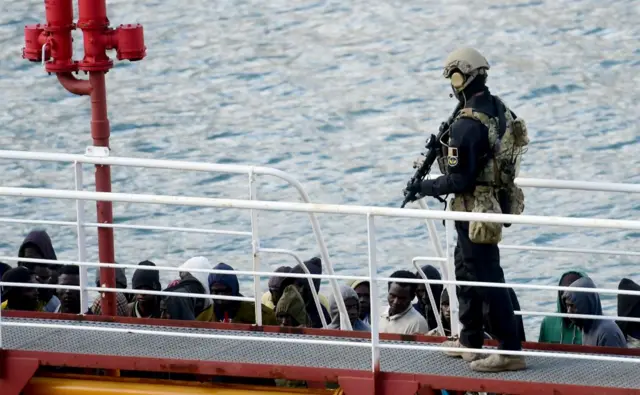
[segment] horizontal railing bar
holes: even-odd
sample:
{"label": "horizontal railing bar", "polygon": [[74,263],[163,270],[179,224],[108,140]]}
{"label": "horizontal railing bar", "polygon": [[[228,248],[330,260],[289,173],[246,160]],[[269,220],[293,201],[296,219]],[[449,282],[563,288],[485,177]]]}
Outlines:
{"label": "horizontal railing bar", "polygon": [[378,277],[377,280],[383,282],[389,282],[412,283],[419,284],[423,283],[432,284],[448,284],[469,286],[482,287],[511,288],[516,288],[540,290],[563,291],[600,293],[617,294],[640,296],[640,291],[621,290],[617,289],[599,288],[590,288],[559,286],[523,284],[517,283],[503,283],[481,282],[451,280],[423,279],[389,278],[391,277]]}
{"label": "horizontal railing bar", "polygon": [[[226,230],[196,228],[174,227],[148,225],[126,224],[90,223],[83,223],[82,226],[89,228],[98,227],[103,228],[151,230],[166,231],[173,231],[189,233],[216,234],[238,236],[251,236],[251,232]],[[77,222],[63,221],[39,220],[22,219],[4,218],[0,218],[0,223],[13,223],[45,225],[77,226]]]}
{"label": "horizontal railing bar", "polygon": [[0,281],[0,287],[4,286],[5,287],[31,288],[55,289],[68,289],[81,291],[81,287],[72,285],[51,284],[33,283],[26,283],[6,282]]}
{"label": "horizontal railing bar", "polygon": [[523,187],[577,190],[603,192],[640,193],[640,184],[615,183],[603,182],[594,182],[570,180],[547,179],[529,178],[522,178],[518,177],[515,181],[517,185]]}
{"label": "horizontal railing bar", "polygon": [[226,164],[188,161],[122,157],[109,156],[107,157],[89,156],[77,154],[20,151],[0,150],[0,159],[31,160],[74,163],[97,164],[128,167],[157,168],[172,170],[185,170],[209,172],[215,172],[239,174],[244,174],[252,171],[256,174],[273,175],[287,179],[291,178],[287,173],[273,168],[257,166],[234,164]]}
{"label": "horizontal railing bar", "polygon": [[77,226],[77,222],[66,221],[44,220],[20,219],[8,218],[4,218],[0,217],[0,223],[13,223],[22,224],[45,225],[49,225],[72,226]]}
{"label": "horizontal railing bar", "polygon": [[[73,154],[42,152],[6,150],[0,150],[0,159],[29,160],[56,162],[99,164],[128,167],[159,168],[171,170],[183,170],[232,173],[239,174],[248,173],[252,171],[256,174],[272,175],[297,184],[300,184],[288,174],[275,168],[234,164],[226,164],[173,160],[122,157],[111,156],[107,157],[95,157],[78,154]],[[530,178],[517,177],[516,182],[519,186],[526,187],[597,191],[610,192],[621,192],[640,193],[640,184],[633,184],[602,182],[565,180]]]}
{"label": "horizontal railing bar", "polygon": [[[178,267],[156,266],[110,263],[88,262],[61,260],[50,260],[35,258],[23,258],[8,256],[0,256],[0,260],[64,265],[65,266],[71,265],[78,266],[101,267],[143,270],[174,271],[183,271]],[[363,276],[343,275],[310,274],[302,273],[264,272],[244,271],[234,270],[232,274],[243,276],[251,276],[272,277],[270,276],[281,277],[323,279],[354,280],[368,280],[368,277]],[[189,268],[188,272],[197,273],[230,274],[228,270],[211,269]]]}
{"label": "horizontal railing bar", "polygon": [[[640,363],[640,358],[631,356],[627,357],[621,357],[605,355],[590,354],[586,354],[570,352],[560,353],[552,352],[530,351],[516,351],[488,348],[483,348],[478,350],[482,354],[495,354],[521,356],[532,356],[556,358],[592,360],[601,361],[631,363]],[[454,351],[459,352],[461,348],[436,346],[430,345],[416,345],[386,343],[382,343],[378,346],[381,348],[393,349],[412,350],[439,351]]]}
{"label": "horizontal railing bar", "polygon": [[[163,291],[139,290],[128,288],[87,287],[83,288],[88,291],[120,293],[141,294],[164,296],[193,297],[193,298],[212,299],[235,301],[247,301],[251,302],[255,301],[255,298],[249,297],[244,297],[220,295],[203,294],[197,293],[171,292]],[[0,281],[0,286],[8,287],[27,288],[69,289],[73,290],[82,291],[81,286],[76,286],[57,284],[24,283],[6,282]]]}
{"label": "horizontal railing bar", "polygon": [[157,204],[193,206],[297,212],[357,215],[369,215],[390,217],[463,221],[477,221],[486,222],[575,227],[640,230],[640,221],[590,218],[557,217],[549,216],[513,215],[465,212],[425,210],[416,210],[384,207],[286,202],[212,198],[177,196],[98,192],[27,188],[0,187],[0,196],[32,197],[81,200]]}
{"label": "horizontal railing bar", "polygon": [[[597,293],[618,294],[640,296],[640,291],[625,290],[604,288],[585,288],[561,286],[512,283],[502,283],[478,282],[451,280],[423,279],[402,279],[386,277],[378,277],[377,281],[392,282],[438,284],[447,284],[473,286],[505,288],[516,288],[540,290],[586,292]],[[54,260],[50,260],[31,258],[21,258],[0,256],[0,260],[31,262],[53,264],[99,267],[126,268],[149,270],[180,271],[180,267],[153,266],[87,262]],[[233,274],[239,275],[269,277],[267,276],[300,278],[304,278],[356,280],[368,281],[369,277],[364,276],[312,274],[298,274],[279,272],[234,271]],[[189,272],[198,272],[220,274],[229,274],[229,271],[223,270],[190,268]]]}
{"label": "horizontal railing bar", "polygon": [[[127,288],[86,287],[87,291],[122,293],[139,294],[177,296],[239,301],[255,302],[255,298],[251,297],[217,296],[192,293],[184,293],[160,291],[138,290]],[[525,316],[544,316],[591,319],[598,320],[609,320],[629,322],[640,322],[640,318],[621,316],[595,315],[542,312],[518,311],[516,309],[515,314]],[[66,289],[81,290],[80,286],[75,286],[55,284],[0,282],[0,286],[24,288]]]}
{"label": "horizontal railing bar", "polygon": [[191,297],[207,299],[211,299],[235,301],[255,302],[255,298],[251,297],[218,295],[204,294],[193,293],[160,291],[142,290],[126,288],[91,287],[86,287],[86,290],[90,291],[101,292],[126,293],[133,294],[153,295],[160,296],[170,296]]}
{"label": "horizontal railing bar", "polygon": [[90,331],[120,333],[166,336],[172,336],[190,338],[237,340],[245,340],[261,342],[274,342],[304,344],[333,345],[342,346],[365,347],[370,347],[370,343],[365,341],[337,341],[310,339],[303,339],[299,337],[292,338],[286,337],[273,337],[251,336],[213,334],[163,331],[157,330],[127,329],[96,326],[72,325],[50,324],[44,324],[21,322],[7,322],[3,320],[0,325],[2,326],[46,328],[53,329],[70,329]]}
{"label": "horizontal railing bar", "polygon": [[421,261],[442,262],[447,262],[447,258],[435,257],[419,256],[417,256],[412,259],[414,262]]}
{"label": "horizontal railing bar", "polygon": [[600,320],[609,320],[631,322],[640,322],[640,318],[634,317],[619,316],[597,315],[575,314],[563,313],[543,312],[521,311],[514,311],[515,315],[530,316],[547,316],[551,317],[574,318],[578,318]]}
{"label": "horizontal railing bar", "polygon": [[610,255],[633,256],[640,256],[640,252],[636,251],[607,250],[591,249],[581,249],[575,248],[555,247],[531,246],[509,245],[500,245],[500,249],[509,250],[537,251],[559,252],[580,253],[595,254]]}
{"label": "horizontal railing bar", "polygon": [[174,227],[160,226],[145,225],[127,224],[116,224],[84,223],[83,227],[94,227],[122,229],[158,230],[159,231],[173,231],[189,233],[216,234],[238,236],[246,236],[251,237],[251,232],[226,230],[195,228]]}
{"label": "horizontal railing bar", "polygon": [[[183,232],[188,233],[219,234],[251,237],[251,232],[197,228],[175,227],[129,224],[114,224],[84,223],[83,226],[90,228],[95,227],[133,229]],[[640,251],[603,250],[595,249],[586,249],[559,247],[529,246],[518,245],[500,245],[500,249],[509,250],[538,251],[580,253],[610,255],[633,256],[640,256]],[[77,222],[65,221],[41,220],[24,219],[4,218],[0,217],[0,223],[14,223],[44,225],[77,226]],[[447,258],[431,257],[416,257],[415,259],[422,261],[445,262]]]}
{"label": "horizontal railing bar", "polygon": [[[251,237],[251,232],[197,228],[173,227],[145,225],[129,224],[114,224],[84,223],[83,226],[90,228],[95,227],[133,229],[167,231],[172,231],[190,233],[219,234]],[[500,245],[500,249],[509,250],[536,251],[561,252],[578,253],[627,256],[640,256],[640,251],[601,250],[595,249],[585,249],[558,247],[528,246],[515,245]],[[33,224],[71,226],[76,226],[77,222],[62,221],[0,218],[0,223],[10,223]],[[445,262],[447,258],[431,257],[416,257],[415,259],[422,261]]]}
{"label": "horizontal railing bar", "polygon": [[[257,174],[273,175],[280,176],[282,172],[288,178],[288,174],[274,168],[233,164],[223,164],[188,161],[139,158],[119,157],[114,156],[104,157],[95,157],[78,154],[72,154],[9,150],[0,150],[0,159],[31,160],[74,163],[99,164],[129,167],[158,168],[173,170],[185,170],[215,172],[225,172],[241,174],[251,171]],[[526,178],[518,177],[515,182],[520,186],[527,187],[584,190],[595,191],[640,193],[640,185],[619,183],[584,181]]]}
{"label": "horizontal railing bar", "polygon": [[[217,234],[240,236],[251,236],[251,232],[196,228],[174,227],[130,224],[114,224],[84,223],[83,226],[90,228],[95,227],[133,229],[167,231],[172,231],[190,233]],[[519,245],[500,245],[500,249],[509,250],[536,251],[579,253],[628,256],[640,256],[640,251],[603,250],[595,249],[586,249],[559,247],[529,246]],[[77,226],[77,222],[65,221],[41,220],[2,218],[0,216],[0,223],[11,223],[51,225],[72,226]],[[422,261],[445,262],[447,258],[431,257],[416,257],[415,259]]]}

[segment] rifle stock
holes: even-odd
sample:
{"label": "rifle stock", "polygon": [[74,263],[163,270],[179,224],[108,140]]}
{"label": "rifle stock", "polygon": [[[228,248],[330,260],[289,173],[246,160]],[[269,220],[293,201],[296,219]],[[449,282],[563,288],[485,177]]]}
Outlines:
{"label": "rifle stock", "polygon": [[[456,116],[463,106],[459,101],[456,107],[448,119],[440,125],[438,134],[437,136],[432,134],[427,140],[426,145],[427,152],[423,154],[425,158],[420,167],[419,166],[414,174],[407,184],[407,187],[412,184],[416,182],[421,181],[430,173],[433,164],[442,152],[442,145],[441,140],[443,137],[449,130]],[[415,200],[416,194],[412,192],[408,192],[408,187],[404,192],[405,197],[400,208],[403,208],[411,201]]]}

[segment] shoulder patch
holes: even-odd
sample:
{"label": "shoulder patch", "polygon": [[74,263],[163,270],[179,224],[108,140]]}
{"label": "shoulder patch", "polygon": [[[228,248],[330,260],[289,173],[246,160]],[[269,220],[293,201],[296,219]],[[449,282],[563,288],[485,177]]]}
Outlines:
{"label": "shoulder patch", "polygon": [[449,167],[453,167],[457,166],[459,162],[458,155],[458,149],[455,147],[448,147],[448,150],[447,163]]}

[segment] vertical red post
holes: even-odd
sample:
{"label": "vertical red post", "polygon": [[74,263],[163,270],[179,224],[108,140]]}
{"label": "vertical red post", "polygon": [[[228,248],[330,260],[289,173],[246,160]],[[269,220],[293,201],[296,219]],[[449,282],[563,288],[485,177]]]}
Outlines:
{"label": "vertical red post", "polygon": [[[91,133],[94,146],[109,147],[110,128],[107,113],[105,78],[105,72],[96,71],[90,73],[89,80],[92,88],[91,95],[92,118],[91,125]],[[114,240],[113,228],[98,227],[98,236],[99,262],[104,263],[115,263]],[[111,192],[111,177],[110,166],[102,165],[95,165],[95,187],[97,192]],[[112,202],[97,202],[96,203],[98,224],[113,223]],[[102,314],[116,316],[116,303],[115,292],[103,292],[102,297]],[[100,271],[101,286],[109,288],[115,288],[115,269],[102,267]]]}
{"label": "vertical red post", "polygon": [[[78,0],[78,7],[79,17],[77,27],[83,31],[84,45],[84,58],[79,63],[79,70],[89,72],[89,81],[91,88],[91,107],[92,111],[91,132],[94,146],[103,147],[109,147],[110,127],[108,119],[105,79],[105,74],[114,64],[107,55],[103,36],[109,29],[109,21],[106,14],[106,0]],[[104,263],[115,263],[114,236],[112,228],[98,227],[98,242],[99,262]],[[96,165],[95,170],[95,186],[97,192],[111,192],[111,179],[110,166]],[[98,224],[109,224],[113,223],[112,202],[97,202],[96,203]],[[112,292],[102,292],[101,297],[102,315],[116,316],[116,295]],[[102,287],[115,288],[115,268],[100,267],[100,281]]]}

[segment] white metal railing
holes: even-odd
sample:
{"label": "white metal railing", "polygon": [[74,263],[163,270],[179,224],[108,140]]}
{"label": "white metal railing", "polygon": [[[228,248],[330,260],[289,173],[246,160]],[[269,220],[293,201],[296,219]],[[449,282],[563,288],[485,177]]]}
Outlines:
{"label": "white metal railing", "polygon": [[[476,220],[491,222],[504,222],[558,226],[612,228],[621,229],[640,229],[640,221],[581,218],[547,217],[524,215],[519,216],[491,214],[399,209],[378,207],[335,205],[247,200],[203,198],[175,196],[131,194],[0,187],[0,196],[33,197],[67,199],[198,206],[255,210],[270,210],[304,212],[316,212],[352,215],[364,215],[367,219],[369,264],[369,276],[321,275],[297,274],[254,271],[235,271],[235,275],[296,277],[321,278],[332,280],[343,279],[356,279],[370,281],[372,293],[371,297],[372,311],[372,331],[371,342],[361,343],[335,341],[295,340],[299,343],[311,342],[365,347],[371,347],[374,367],[379,363],[379,349],[384,348],[447,350],[443,347],[423,345],[389,344],[379,342],[378,325],[379,298],[377,294],[377,286],[372,286],[380,282],[398,281],[390,278],[378,276],[375,249],[375,216],[385,216],[422,219],[439,219],[469,221]],[[402,279],[402,282],[431,284],[481,286],[553,290],[570,290],[580,292],[598,292],[602,293],[640,295],[640,291],[632,291],[537,285],[530,284],[488,283],[448,280]],[[488,354],[493,353],[500,353],[512,355],[536,355],[562,358],[589,359],[640,363],[640,358],[617,357],[545,352],[486,350]],[[144,270],[178,270],[173,267],[146,267],[134,265],[112,264],[104,264],[89,262],[55,261],[59,264],[76,264],[80,266],[131,267]],[[635,318],[596,316],[533,312],[533,314],[600,319],[614,319],[638,322]],[[77,286],[78,291],[84,289],[105,292],[124,292],[151,293],[159,295],[166,294],[161,291],[147,291],[99,288]],[[30,326],[39,325],[51,327],[56,325],[0,321],[0,326]],[[213,338],[241,338],[247,340],[255,340],[251,337],[228,335],[206,335]],[[0,283],[3,286],[20,286],[53,287],[36,284],[24,284]],[[171,331],[140,331],[148,334],[173,335]],[[201,295],[196,297],[215,298],[236,300],[232,297],[223,297],[216,295]],[[103,328],[68,326],[69,329],[101,330]],[[228,274],[228,271],[220,271],[205,269],[192,269],[193,271],[220,272]],[[267,341],[282,341],[276,337],[269,337]],[[19,258],[25,261],[37,261],[29,259]],[[441,257],[434,257],[441,261]]]}
{"label": "white metal railing", "polygon": [[107,201],[115,202],[138,203],[185,206],[196,206],[220,208],[294,212],[374,216],[404,218],[461,221],[476,221],[502,223],[589,228],[640,230],[640,221],[633,220],[549,216],[520,215],[445,211],[430,211],[371,206],[265,201],[256,201],[237,199],[215,198],[181,196],[98,192],[34,188],[0,187],[0,196],[47,198],[74,200]]}
{"label": "white metal railing", "polygon": [[[234,170],[230,173],[247,171],[250,177],[250,200],[223,199],[177,196],[96,192],[47,189],[0,187],[0,196],[51,198],[76,200],[78,222],[50,221],[46,223],[76,226],[80,240],[82,230],[88,226],[124,227],[120,225],[88,224],[81,217],[82,202],[86,200],[246,209],[252,213],[252,232],[234,235],[252,236],[252,250],[255,256],[258,252],[286,254],[301,262],[300,258],[293,251],[277,249],[261,249],[253,221],[259,210],[305,212],[315,219],[314,213],[324,213],[366,216],[367,222],[369,269],[368,276],[335,275],[332,269],[321,275],[281,273],[261,271],[259,260],[254,260],[252,271],[233,271],[237,276],[250,276],[254,278],[254,298],[213,295],[197,295],[124,289],[89,287],[87,281],[82,279],[77,287],[37,284],[0,283],[0,286],[47,288],[72,288],[84,293],[89,291],[104,292],[114,292],[196,297],[200,298],[255,301],[256,307],[260,305],[260,277],[282,277],[307,278],[313,291],[312,279],[326,279],[337,286],[336,280],[365,280],[371,283],[372,330],[370,342],[326,341],[272,337],[255,338],[250,336],[185,334],[168,331],[120,330],[125,332],[191,337],[203,337],[265,341],[294,341],[301,344],[327,344],[366,347],[371,347],[373,368],[379,363],[379,348],[440,350],[444,351],[449,349],[436,346],[380,343],[378,329],[378,314],[380,302],[376,283],[398,280],[378,276],[376,256],[375,216],[382,216],[421,219],[426,220],[436,253],[436,257],[418,257],[413,260],[414,264],[423,259],[441,263],[444,280],[416,279],[402,279],[401,282],[424,283],[430,294],[430,302],[434,303],[429,284],[442,284],[455,292],[455,285],[551,290],[566,290],[615,294],[640,295],[640,291],[630,291],[611,289],[582,288],[526,284],[468,282],[451,279],[451,228],[447,225],[446,252],[442,250],[432,220],[461,221],[477,220],[491,222],[556,226],[585,227],[640,230],[640,220],[625,220],[519,215],[521,216],[441,211],[417,210],[379,207],[260,201],[253,199],[256,197],[252,180],[255,174],[279,174],[277,170],[248,166],[220,165]],[[119,164],[144,167],[175,168],[176,162],[125,158],[93,157],[70,155],[46,154],[47,160],[68,160],[79,157],[88,163]],[[527,351],[511,352],[500,350],[484,350],[487,354],[498,353],[514,355],[536,355],[563,358],[590,359],[639,363],[640,358],[635,358]],[[142,270],[177,271],[179,268],[159,266],[154,267],[122,264],[105,264],[94,262],[86,262],[86,257],[79,253],[78,261],[56,260],[56,264],[80,266],[85,272],[87,267],[116,267]],[[97,331],[116,331],[120,329],[2,321],[0,312],[0,348],[2,336],[1,331],[3,326],[38,326]],[[541,315],[640,322],[639,318],[520,311],[520,315]],[[639,192],[640,186],[622,184],[606,184],[602,190],[621,192]],[[177,162],[187,170],[213,169],[212,165],[189,162]],[[13,151],[0,151],[0,158],[14,155],[16,159],[29,159],[26,154],[40,154],[36,153],[17,153]],[[597,190],[593,183],[573,182],[576,189]],[[46,260],[0,256],[0,259],[50,263]],[[191,269],[189,271],[228,274],[230,272],[211,269]],[[552,185],[555,181],[551,180],[545,185],[542,180],[533,180],[533,186]],[[152,227],[157,230],[181,230],[184,228]],[[76,189],[82,186],[81,178],[76,177]],[[0,219],[5,222],[28,222],[23,220]],[[313,228],[317,239],[322,241],[322,235]],[[79,251],[87,248],[78,241]],[[346,313],[342,313],[340,318],[348,320]],[[452,306],[452,318],[457,316]],[[75,161],[76,173],[80,162]],[[329,267],[332,262],[322,259]],[[39,221],[27,220],[31,223],[44,223]],[[320,304],[316,294],[316,308]],[[197,229],[188,229],[194,232],[204,231]],[[568,183],[562,182],[563,187],[568,187]],[[267,169],[264,173],[255,169]],[[337,296],[338,302],[343,302],[341,297]],[[452,330],[456,322],[452,319]],[[125,225],[132,228],[138,225]]]}
{"label": "white metal railing", "polygon": [[[302,201],[310,203],[310,199],[301,183],[286,172],[268,167],[167,160],[145,159],[108,156],[108,151],[93,149],[96,147],[88,147],[85,155],[23,151],[8,151],[0,150],[0,159],[48,161],[53,162],[64,162],[73,164],[75,191],[83,190],[82,165],[87,164],[194,171],[227,173],[232,174],[246,174],[249,178],[249,199],[257,199],[256,175],[272,176],[285,181],[296,189]],[[258,228],[258,212],[251,209],[251,232],[223,230],[124,224],[103,224],[87,222],[84,217],[83,200],[76,200],[76,221],[23,220],[10,218],[0,218],[0,222],[72,226],[76,227],[79,261],[86,261],[86,250],[84,229],[88,227],[95,228],[104,227],[108,228],[139,229],[165,231],[173,231],[251,237],[253,270],[258,272],[260,265],[260,253],[270,253],[294,256],[304,271],[309,272],[300,258],[291,251],[280,249],[261,249]],[[321,259],[325,271],[330,274],[334,274],[332,262],[322,234],[318,220],[313,212],[308,212],[313,232],[320,251]],[[329,280],[330,285],[341,315],[341,328],[351,330],[351,325],[348,319],[344,302],[340,297],[339,288],[335,280]],[[262,325],[262,311],[260,307],[261,286],[259,277],[255,277],[253,286],[256,297],[255,311],[257,323]],[[310,278],[309,285],[324,328],[328,326],[322,311],[320,299]],[[81,293],[81,301],[83,308],[88,307],[89,299],[86,290]],[[81,267],[81,279],[84,290],[86,287],[87,275],[85,267]]]}

